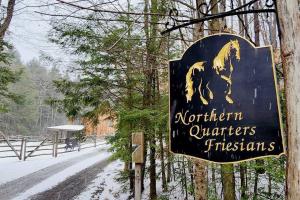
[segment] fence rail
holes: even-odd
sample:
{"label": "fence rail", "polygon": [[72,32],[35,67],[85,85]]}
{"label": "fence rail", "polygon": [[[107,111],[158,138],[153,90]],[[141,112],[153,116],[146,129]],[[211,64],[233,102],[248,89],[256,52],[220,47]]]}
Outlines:
{"label": "fence rail", "polygon": [[70,149],[68,149],[65,142],[67,138],[58,138],[58,135],[44,136],[7,136],[0,131],[0,158],[11,158],[15,157],[19,159],[24,161],[30,157],[45,156],[49,156],[51,155],[56,158],[58,154],[63,154],[90,148],[94,148],[105,143],[99,143],[99,140],[103,141],[103,137],[97,137],[94,135],[86,136],[79,141],[76,141],[77,145],[77,148],[73,147]]}

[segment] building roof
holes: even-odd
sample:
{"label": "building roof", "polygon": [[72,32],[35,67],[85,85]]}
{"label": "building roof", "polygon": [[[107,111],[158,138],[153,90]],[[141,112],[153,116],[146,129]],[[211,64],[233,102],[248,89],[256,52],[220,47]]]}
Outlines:
{"label": "building roof", "polygon": [[46,128],[49,130],[56,131],[74,131],[72,132],[78,131],[82,131],[85,127],[82,125],[62,125],[58,126],[54,126]]}

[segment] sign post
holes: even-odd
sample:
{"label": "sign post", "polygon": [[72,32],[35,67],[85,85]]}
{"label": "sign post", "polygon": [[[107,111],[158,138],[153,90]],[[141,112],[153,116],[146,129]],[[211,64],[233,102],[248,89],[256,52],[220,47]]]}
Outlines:
{"label": "sign post", "polygon": [[285,153],[283,142],[279,101],[277,91],[276,77],[271,46],[263,47],[257,47],[242,37],[231,34],[219,34],[206,37],[198,41],[188,48],[181,59],[170,61],[169,75],[170,105],[170,148],[173,153],[182,154],[218,163],[231,163],[268,156],[279,156]]}
{"label": "sign post", "polygon": [[137,132],[139,133],[133,133],[132,136],[132,144],[137,146],[135,150],[132,154],[132,162],[136,163],[135,164],[135,200],[141,200],[141,192],[142,194],[141,187],[141,179],[142,163],[144,163],[144,134],[141,132]]}

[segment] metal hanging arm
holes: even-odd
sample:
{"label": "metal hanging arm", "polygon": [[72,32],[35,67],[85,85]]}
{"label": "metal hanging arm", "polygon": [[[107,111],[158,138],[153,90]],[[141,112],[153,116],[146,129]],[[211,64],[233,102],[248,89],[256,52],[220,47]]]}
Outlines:
{"label": "metal hanging arm", "polygon": [[[276,0],[266,0],[265,3],[265,8],[261,9],[255,9],[253,5],[260,0],[253,0],[241,6],[240,6],[224,12],[215,14],[210,14],[211,10],[217,5],[214,5],[210,7],[208,3],[203,3],[198,6],[197,11],[203,16],[202,18],[186,20],[182,19],[180,19],[178,10],[174,8],[170,10],[169,15],[168,21],[165,24],[165,30],[161,32],[162,35],[166,34],[178,29],[186,27],[190,25],[207,21],[226,17],[231,16],[248,14],[259,13],[276,13],[277,23],[278,25],[278,18],[277,11]],[[279,36],[280,38],[280,31],[278,28]],[[247,11],[243,9],[248,8]],[[216,3],[218,3],[222,0],[220,0]]]}

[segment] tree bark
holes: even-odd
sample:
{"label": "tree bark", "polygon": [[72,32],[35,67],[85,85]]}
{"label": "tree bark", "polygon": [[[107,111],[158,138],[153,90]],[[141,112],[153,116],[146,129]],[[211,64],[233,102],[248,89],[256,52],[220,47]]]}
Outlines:
{"label": "tree bark", "polygon": [[159,135],[159,142],[160,146],[161,162],[161,169],[162,183],[162,187],[164,192],[168,191],[167,190],[167,183],[165,169],[165,158],[164,154],[163,139],[162,133],[160,130]]}
{"label": "tree bark", "polygon": [[212,184],[214,195],[215,196],[217,196],[217,192],[216,179],[216,175],[215,177],[216,171],[216,165],[215,164],[211,164],[212,176]]}
{"label": "tree bark", "polygon": [[300,23],[299,0],[281,0],[277,2],[279,21],[281,32],[281,50],[285,81],[285,88],[287,111],[287,140],[288,145],[287,164],[287,175],[286,182],[287,200],[292,200],[299,199],[300,195],[300,130],[300,66]]}
{"label": "tree bark", "polygon": [[[248,38],[249,40],[248,32],[249,34],[249,30],[248,23],[249,25],[248,21],[248,17],[246,13],[244,16],[244,26],[245,24],[244,31],[244,36]],[[243,5],[244,5],[248,2],[246,0],[243,0]],[[249,8],[245,7],[244,10],[245,11]]]}
{"label": "tree bark", "polygon": [[246,192],[247,187],[246,184],[246,178],[247,170],[246,163],[241,163],[243,164],[239,164],[240,168],[240,174],[241,190],[240,188],[241,192],[241,198],[242,200],[246,200],[247,199]]}
{"label": "tree bark", "polygon": [[[215,19],[210,21],[209,22],[209,30],[211,34],[214,34],[219,32],[220,30],[220,21],[219,19]],[[210,2],[211,8],[212,6],[211,14],[217,14],[219,12],[218,5],[218,0],[211,0]]]}
{"label": "tree bark", "polygon": [[3,40],[5,34],[9,26],[12,19],[15,5],[16,0],[9,0],[7,6],[6,17],[4,19],[2,24],[0,24],[0,40]]}
{"label": "tree bark", "polygon": [[157,198],[156,185],[156,172],[155,155],[156,151],[155,146],[155,140],[153,136],[149,141],[150,151],[149,159],[150,161],[149,174],[150,172],[150,198],[151,200],[155,200]]}
{"label": "tree bark", "polygon": [[[194,178],[195,186],[194,190],[195,194],[195,200],[207,200],[207,189],[208,191],[207,177],[208,173],[207,172],[207,163],[204,161],[197,159],[192,159],[194,166]],[[195,26],[193,38],[195,40],[199,39],[204,36],[203,25],[204,24],[200,24],[196,26]],[[196,0],[197,16],[199,19],[201,16],[198,9],[200,9],[200,7],[199,6],[205,1],[203,0]]]}
{"label": "tree bark", "polygon": [[167,145],[167,182],[169,183],[171,180],[171,162],[172,158],[171,160],[171,154],[169,149],[169,145]]}
{"label": "tree bark", "polygon": [[195,167],[194,171],[195,189],[195,199],[198,200],[207,200],[207,192],[208,188],[207,181],[207,163],[204,161],[198,159],[194,159],[194,167]]}
{"label": "tree bark", "polygon": [[221,172],[223,184],[224,198],[224,200],[235,200],[235,186],[234,169],[233,164],[224,164],[226,165],[221,165]]}

